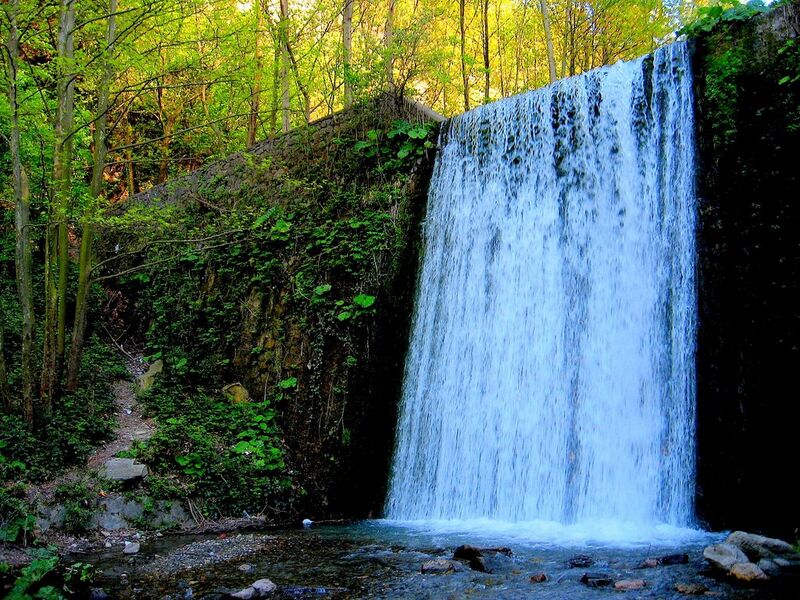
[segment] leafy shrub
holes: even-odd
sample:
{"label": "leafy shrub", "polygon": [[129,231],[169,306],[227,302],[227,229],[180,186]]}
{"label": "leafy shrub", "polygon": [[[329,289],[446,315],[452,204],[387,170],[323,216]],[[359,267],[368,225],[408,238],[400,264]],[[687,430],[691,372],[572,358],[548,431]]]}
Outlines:
{"label": "leafy shrub", "polygon": [[83,360],[84,378],[79,388],[73,393],[65,394],[54,407],[52,418],[31,432],[19,414],[0,414],[0,480],[9,481],[27,480],[40,481],[50,478],[70,465],[82,462],[95,447],[108,439],[113,430],[114,401],[109,385],[114,378],[127,373],[124,366],[111,350],[95,337],[88,341]]}
{"label": "leafy shrub", "polygon": [[0,542],[19,542],[26,546],[31,540],[31,533],[35,525],[35,518],[26,500],[26,488],[22,485],[9,485],[0,488]]}
{"label": "leafy shrub", "polygon": [[91,519],[95,512],[95,495],[88,485],[83,481],[75,481],[58,485],[55,491],[55,497],[65,509],[63,528],[66,532],[79,533],[87,531],[91,523]]}
{"label": "leafy shrub", "polygon": [[692,37],[714,30],[719,24],[739,22],[747,20],[758,14],[767,12],[770,8],[760,0],[754,0],[744,3],[734,0],[722,0],[717,3],[699,7],[697,11],[698,16],[696,20],[680,29],[677,34]]}
{"label": "leafy shrub", "polygon": [[212,516],[261,512],[265,504],[284,501],[291,482],[286,478],[283,452],[275,423],[275,412],[268,401],[232,404],[218,395],[203,393],[190,394],[175,386],[157,386],[154,392],[143,398],[149,411],[157,418],[159,426],[154,436],[137,450],[139,458],[147,462],[156,476],[147,482],[151,494],[158,498],[173,496],[200,500],[205,514]]}

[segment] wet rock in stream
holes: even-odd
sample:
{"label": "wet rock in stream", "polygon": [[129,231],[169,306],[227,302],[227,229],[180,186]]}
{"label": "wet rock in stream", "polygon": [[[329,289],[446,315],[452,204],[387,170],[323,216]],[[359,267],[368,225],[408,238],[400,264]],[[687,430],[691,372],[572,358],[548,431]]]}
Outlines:
{"label": "wet rock in stream", "polygon": [[704,585],[699,583],[694,583],[680,582],[675,584],[675,590],[681,594],[688,595],[701,595],[708,591],[708,587]]}
{"label": "wet rock in stream", "polygon": [[569,559],[568,563],[570,568],[587,568],[592,566],[595,562],[593,558],[587,555],[577,555]]}
{"label": "wet rock in stream", "polygon": [[611,586],[613,584],[613,580],[610,575],[603,573],[584,573],[580,580],[580,582],[589,587],[595,588]]}
{"label": "wet rock in stream", "polygon": [[426,574],[448,574],[456,572],[459,568],[459,563],[452,560],[441,558],[438,558],[430,560],[424,562],[421,567],[421,573]]}
{"label": "wet rock in stream", "polygon": [[621,591],[626,591],[641,590],[647,586],[647,581],[640,579],[625,579],[614,582],[614,589]]}
{"label": "wet rock in stream", "polygon": [[230,595],[230,597],[242,600],[249,600],[255,598],[261,598],[269,596],[278,590],[278,586],[269,579],[263,578],[252,583],[250,586]]}

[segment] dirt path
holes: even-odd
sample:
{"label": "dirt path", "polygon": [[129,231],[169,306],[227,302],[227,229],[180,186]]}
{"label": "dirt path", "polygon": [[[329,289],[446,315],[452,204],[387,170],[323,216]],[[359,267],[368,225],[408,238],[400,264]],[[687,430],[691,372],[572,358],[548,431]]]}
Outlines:
{"label": "dirt path", "polygon": [[129,381],[119,380],[111,385],[116,407],[117,427],[115,433],[115,438],[100,447],[88,458],[87,465],[89,469],[100,469],[107,461],[118,453],[131,448],[134,441],[144,441],[152,437],[154,426],[152,420],[143,418],[142,409],[136,398],[135,391],[135,384]]}

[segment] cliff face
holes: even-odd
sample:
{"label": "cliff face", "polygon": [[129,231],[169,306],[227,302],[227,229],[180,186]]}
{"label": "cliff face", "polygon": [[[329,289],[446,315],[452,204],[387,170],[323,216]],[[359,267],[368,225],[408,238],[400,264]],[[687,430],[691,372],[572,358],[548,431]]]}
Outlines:
{"label": "cliff face", "polygon": [[[292,504],[313,516],[375,514],[380,508],[392,444],[395,414],[408,338],[420,243],[420,228],[434,156],[437,114],[408,101],[386,96],[255,146],[250,151],[211,165],[136,197],[139,209],[167,215],[178,225],[170,237],[211,238],[148,274],[146,285],[125,282],[123,291],[134,299],[148,351],[165,359],[165,374],[182,373],[183,386],[219,392],[222,386],[239,383],[248,391],[234,390],[254,400],[271,399],[286,458],[286,473],[296,494]],[[154,247],[145,260],[158,262],[160,247]]]}
{"label": "cliff face", "polygon": [[795,369],[800,365],[800,314],[798,310],[800,198],[800,6],[796,1],[750,21],[721,26],[698,40],[695,58],[698,139],[701,170],[699,175],[700,219],[699,244],[699,325],[697,366],[698,388],[698,512],[711,528],[751,528],[794,537],[799,524],[795,486],[799,387]]}

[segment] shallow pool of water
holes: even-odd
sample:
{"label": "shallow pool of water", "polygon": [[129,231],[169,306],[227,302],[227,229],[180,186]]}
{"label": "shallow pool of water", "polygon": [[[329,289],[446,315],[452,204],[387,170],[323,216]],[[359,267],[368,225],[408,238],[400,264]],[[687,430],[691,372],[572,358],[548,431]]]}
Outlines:
{"label": "shallow pool of water", "polygon": [[[269,578],[281,588],[274,598],[401,598],[418,599],[483,598],[599,599],[622,593],[610,587],[591,588],[580,581],[585,573],[604,575],[613,581],[641,579],[647,583],[644,589],[623,593],[632,598],[686,598],[675,589],[678,582],[704,585],[717,598],[798,598],[797,590],[739,587],[711,575],[702,557],[702,547],[721,538],[721,534],[696,534],[681,541],[654,543],[629,542],[618,544],[595,542],[574,532],[572,541],[556,536],[526,537],[523,530],[491,532],[474,524],[470,531],[455,531],[455,523],[400,524],[384,521],[369,521],[341,526],[314,526],[304,529],[278,530],[255,534],[254,545],[268,539],[256,554],[185,571],[170,572],[180,566],[180,559],[170,562],[179,550],[199,541],[219,539],[213,536],[165,536],[144,544],[135,557],[124,556],[117,547],[90,558],[102,572],[97,582],[116,598],[183,598],[191,588],[192,598],[214,598],[242,588],[260,578]],[[484,548],[502,546],[511,547],[512,555],[486,553],[487,572],[478,572],[461,565],[455,573],[437,575],[420,573],[423,562],[436,558],[452,558],[454,549],[464,543]],[[641,569],[644,559],[686,552],[688,563]],[[570,560],[579,555],[586,555],[595,563],[588,567],[570,567]],[[171,568],[153,572],[147,565],[166,559]],[[543,573],[547,578],[543,583],[533,583],[530,577]],[[239,569],[244,563],[252,566],[247,572]]]}

